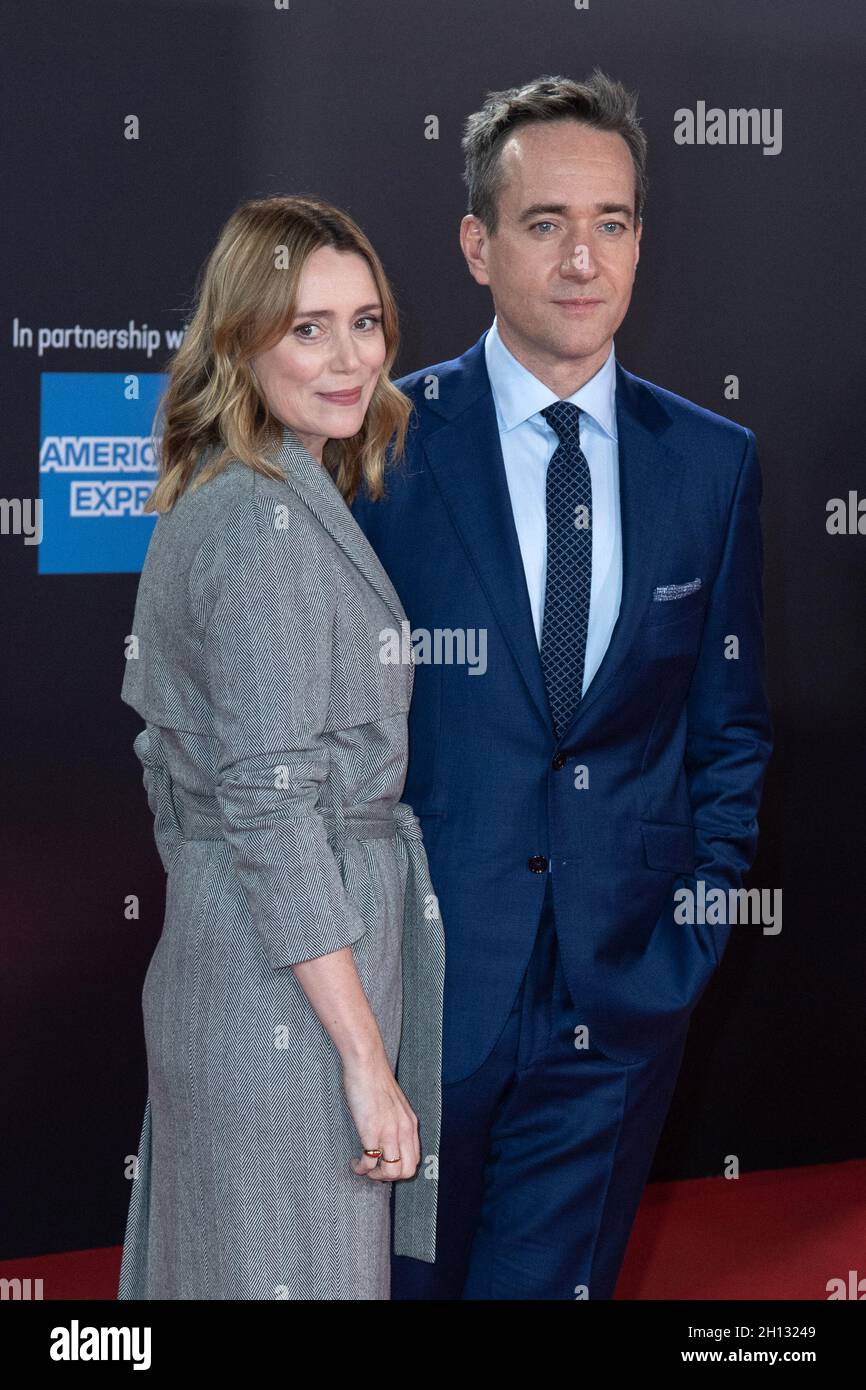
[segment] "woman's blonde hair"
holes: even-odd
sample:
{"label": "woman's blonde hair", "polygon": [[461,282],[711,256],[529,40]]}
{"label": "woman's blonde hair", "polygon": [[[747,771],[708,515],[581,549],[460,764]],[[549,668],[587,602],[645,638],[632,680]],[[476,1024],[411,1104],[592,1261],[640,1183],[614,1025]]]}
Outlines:
{"label": "woman's blonde hair", "polygon": [[[393,459],[401,458],[412,404],[388,378],[400,344],[396,304],[379,258],[363,232],[347,214],[329,204],[307,196],[277,196],[241,203],[226,223],[198,279],[195,309],[182,343],[168,364],[169,383],[158,410],[154,433],[158,437],[159,479],[143,511],[165,513],[189,486],[198,487],[236,458],[268,477],[283,478],[283,470],[267,456],[279,447],[284,425],[270,410],[251,366],[251,359],[280,341],[294,318],[300,277],[308,257],[323,245],[364,256],[373,277],[381,303],[386,355],[361,430],[352,438],[328,440],[322,457],[346,501],[351,504],[363,479],[370,498],[381,498],[387,446],[394,435]],[[206,448],[215,451],[191,482],[198,458]]]}

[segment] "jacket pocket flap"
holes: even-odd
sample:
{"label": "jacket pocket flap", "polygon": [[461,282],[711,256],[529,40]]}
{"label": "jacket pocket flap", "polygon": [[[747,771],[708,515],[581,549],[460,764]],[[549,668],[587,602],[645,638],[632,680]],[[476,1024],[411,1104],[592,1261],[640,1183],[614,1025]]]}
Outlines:
{"label": "jacket pocket flap", "polygon": [[650,867],[673,870],[685,873],[691,873],[694,867],[694,829],[691,825],[642,821],[641,826],[646,862]]}

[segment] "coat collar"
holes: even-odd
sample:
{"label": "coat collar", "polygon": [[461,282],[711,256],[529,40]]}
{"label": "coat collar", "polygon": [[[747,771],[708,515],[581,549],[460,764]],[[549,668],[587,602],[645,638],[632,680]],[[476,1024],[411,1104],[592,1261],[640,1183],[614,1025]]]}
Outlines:
{"label": "coat collar", "polygon": [[286,482],[328,532],[355,567],[387,605],[399,625],[408,620],[397,593],[376,554],[354,517],[327,469],[313,457],[290,427],[284,426],[277,457],[285,473]]}

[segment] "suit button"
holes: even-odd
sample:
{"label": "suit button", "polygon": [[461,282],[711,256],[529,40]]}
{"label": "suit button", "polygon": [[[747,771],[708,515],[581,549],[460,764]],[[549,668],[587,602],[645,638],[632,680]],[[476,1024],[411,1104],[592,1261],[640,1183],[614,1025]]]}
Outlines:
{"label": "suit button", "polygon": [[567,755],[561,752],[559,752],[553,757],[551,765],[554,770],[560,770],[567,762]]}
{"label": "suit button", "polygon": [[548,867],[548,859],[544,856],[533,856],[528,861],[528,866],[531,871],[537,873],[542,873],[547,871]]}

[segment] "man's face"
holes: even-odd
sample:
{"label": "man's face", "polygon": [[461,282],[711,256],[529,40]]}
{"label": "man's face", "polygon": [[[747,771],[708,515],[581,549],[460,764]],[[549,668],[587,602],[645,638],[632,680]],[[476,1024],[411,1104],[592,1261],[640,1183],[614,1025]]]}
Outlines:
{"label": "man's face", "polygon": [[519,126],[504,142],[500,155],[499,223],[494,236],[472,215],[462,219],[461,242],[471,272],[478,283],[490,285],[503,342],[527,368],[542,377],[573,369],[586,381],[605,362],[611,341],[628,308],[639,254],[640,228],[634,228],[634,167],[627,145],[618,133],[597,130],[572,120]]}

